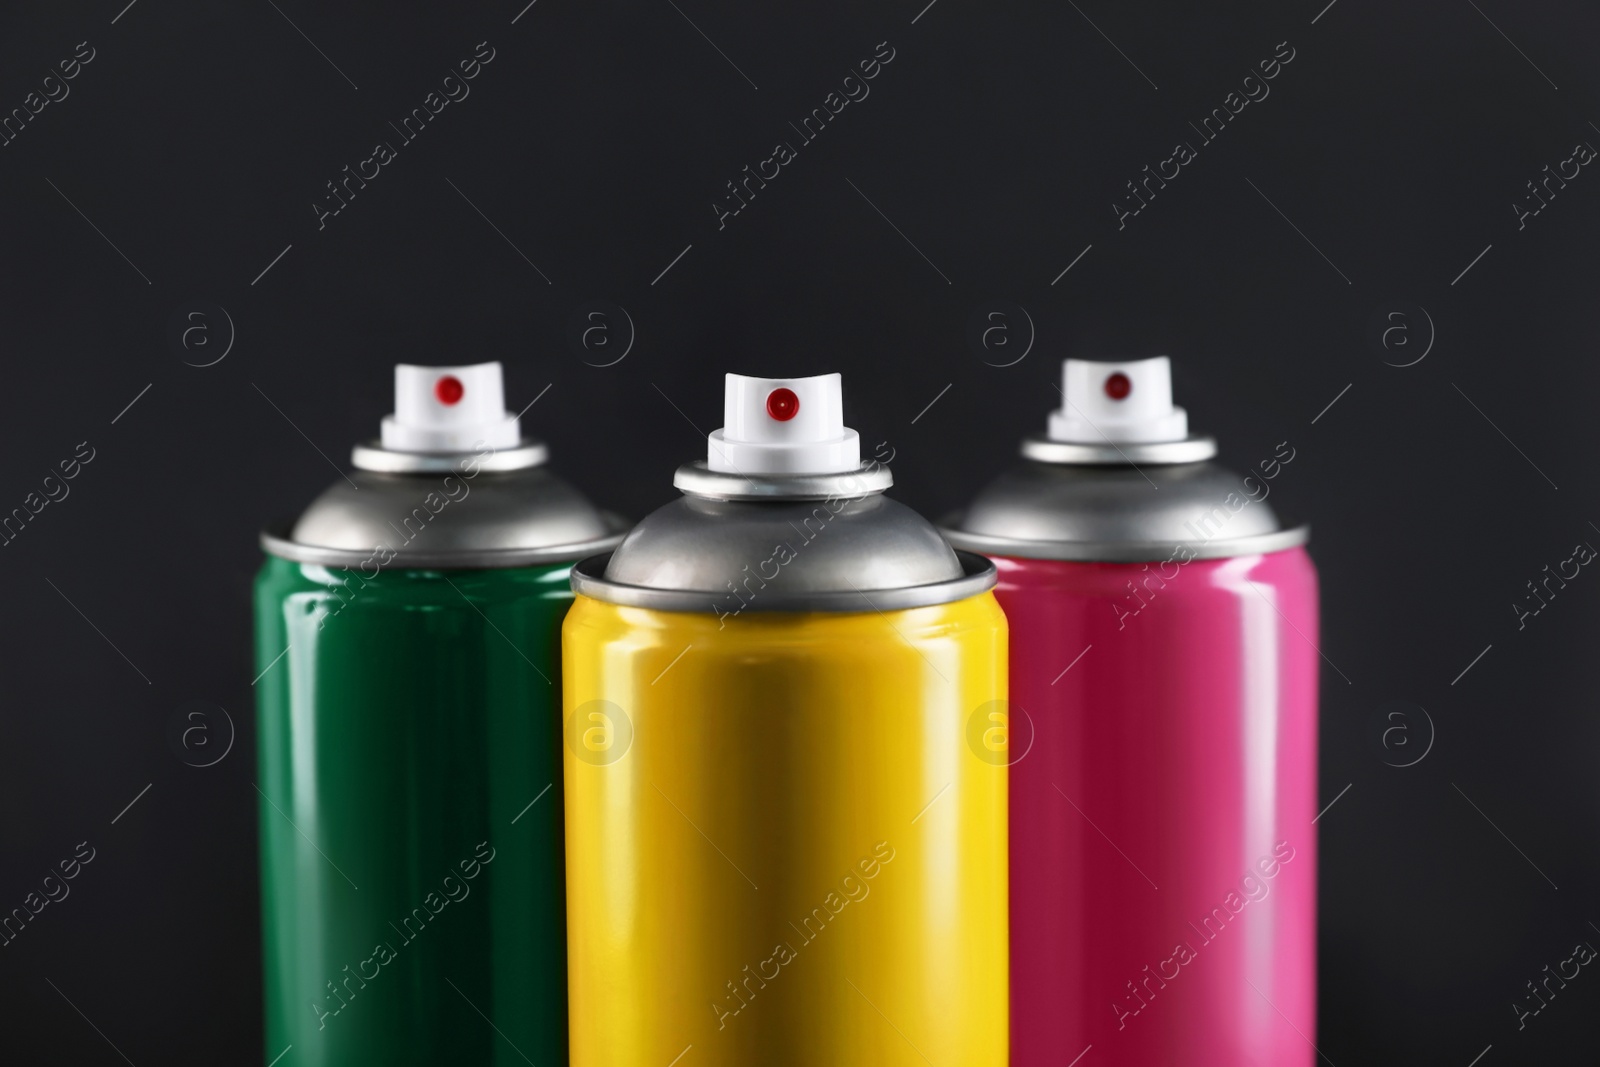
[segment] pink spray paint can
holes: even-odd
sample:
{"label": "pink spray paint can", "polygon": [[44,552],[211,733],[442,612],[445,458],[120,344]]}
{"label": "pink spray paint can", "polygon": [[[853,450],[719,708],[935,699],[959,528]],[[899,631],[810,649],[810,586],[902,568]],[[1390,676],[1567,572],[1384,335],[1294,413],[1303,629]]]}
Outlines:
{"label": "pink spray paint can", "polygon": [[1266,497],[1295,453],[1285,441],[1243,476],[1214,464],[1215,440],[1188,434],[1186,412],[1172,404],[1169,361],[1163,357],[1127,362],[1065,361],[1062,408],[1050,416],[1048,434],[1023,443],[1024,462],[989,485],[945,530],[953,545],[992,556],[999,568],[998,596],[1011,625],[1011,696],[1008,721],[1010,771],[1012,1066],[1063,1067],[1085,1053],[1082,1067],[1311,1067],[1315,1059],[1317,708],[1317,579],[1304,545],[1308,529],[1282,523]]}

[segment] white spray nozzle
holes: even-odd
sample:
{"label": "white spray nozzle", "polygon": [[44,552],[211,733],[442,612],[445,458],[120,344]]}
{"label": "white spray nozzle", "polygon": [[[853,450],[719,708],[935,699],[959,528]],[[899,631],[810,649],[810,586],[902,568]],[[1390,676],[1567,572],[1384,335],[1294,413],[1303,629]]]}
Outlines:
{"label": "white spray nozzle", "polygon": [[712,471],[741,474],[814,474],[852,472],[860,466],[860,445],[858,432],[843,425],[841,375],[837,373],[801,378],[759,378],[730,373],[726,375],[724,427],[709,434],[708,465]]}
{"label": "white spray nozzle", "polygon": [[1063,405],[1049,416],[1048,437],[1055,441],[1090,444],[1115,443],[1146,443],[1180,441],[1188,437],[1187,413],[1172,403],[1170,361],[1165,355],[1141,360],[1106,362],[1066,359],[1063,368]]}
{"label": "white spray nozzle", "polygon": [[498,361],[465,366],[435,367],[401,364],[395,367],[395,412],[382,420],[381,436],[384,449],[407,452],[468,452],[486,446],[494,449],[515,448],[520,442],[519,419],[505,411],[501,365]]}

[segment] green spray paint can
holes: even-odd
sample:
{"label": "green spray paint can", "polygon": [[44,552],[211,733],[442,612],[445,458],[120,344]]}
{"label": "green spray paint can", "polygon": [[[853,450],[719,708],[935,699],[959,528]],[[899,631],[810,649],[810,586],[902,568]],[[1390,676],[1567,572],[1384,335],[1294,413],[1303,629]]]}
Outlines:
{"label": "green spray paint can", "polygon": [[499,363],[460,367],[397,366],[395,413],[383,419],[382,438],[353,450],[353,470],[316,499],[296,523],[262,534],[265,560],[255,590],[266,1059],[302,1066],[565,1064],[567,1043],[559,651],[561,624],[570,602],[569,565],[619,542],[623,526],[546,469],[546,447],[520,436],[518,418],[505,412]]}

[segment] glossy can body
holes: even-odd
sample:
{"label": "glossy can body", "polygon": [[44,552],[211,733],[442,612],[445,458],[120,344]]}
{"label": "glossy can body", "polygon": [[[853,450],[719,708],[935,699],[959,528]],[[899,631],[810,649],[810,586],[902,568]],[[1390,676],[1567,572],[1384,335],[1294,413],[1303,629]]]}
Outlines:
{"label": "glossy can body", "polygon": [[267,1059],[292,1046],[296,1065],[486,1065],[524,1062],[515,1048],[539,1064],[563,1063],[566,1055],[558,631],[571,599],[567,564],[494,570],[390,570],[374,576],[269,556],[255,583],[258,733]]}
{"label": "glossy can body", "polygon": [[565,625],[566,796],[572,1065],[576,1067],[633,1067],[691,1057],[698,1067],[925,1067],[927,1056],[948,1067],[996,1067],[1007,1059],[1006,767],[975,755],[967,734],[974,712],[1005,695],[1006,623],[991,593],[952,602],[883,613],[746,613],[733,618],[617,605],[579,595]]}
{"label": "glossy can body", "polygon": [[[1012,625],[1012,709],[1024,708],[1035,732],[1032,747],[1011,766],[1013,1063],[1019,1067],[1061,1067],[1088,1046],[1100,1067],[1311,1067],[1315,1059],[1315,946],[1318,613],[1315,572],[1303,548],[1233,558],[1123,564],[996,557],[1000,578],[996,593]],[[1024,745],[1020,713],[1013,713],[1013,744]]]}

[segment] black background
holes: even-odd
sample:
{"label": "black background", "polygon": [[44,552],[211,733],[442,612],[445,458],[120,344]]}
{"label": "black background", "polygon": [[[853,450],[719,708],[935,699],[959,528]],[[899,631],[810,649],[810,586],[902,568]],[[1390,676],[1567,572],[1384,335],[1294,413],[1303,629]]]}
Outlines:
{"label": "black background", "polygon": [[[1520,631],[1512,602],[1583,540],[1600,545],[1593,455],[1600,179],[1586,169],[1520,230],[1513,204],[1582,140],[1600,146],[1599,20],[1574,6],[1462,0],[1191,4],[901,2],[759,5],[707,0],[410,5],[101,0],[0,12],[0,111],[16,107],[85,39],[96,57],[0,156],[0,512],[9,512],[85,440],[96,457],[0,554],[5,654],[0,670],[0,910],[10,910],[85,839],[97,858],[0,956],[0,1059],[37,1063],[144,1063],[261,1063],[249,593],[259,526],[302,508],[390,407],[392,363],[502,360],[525,430],[550,442],[556,467],[605,505],[636,516],[671,497],[670,474],[720,422],[721,373],[845,373],[847,422],[897,450],[895,495],[934,516],[958,506],[1045,422],[1061,357],[1174,355],[1178,400],[1239,468],[1290,442],[1297,457],[1273,486],[1281,509],[1311,521],[1325,597],[1323,709],[1322,820],[1320,1052],[1334,1064],[1462,1064],[1595,1063],[1600,977],[1583,974],[1520,1031],[1511,1004],[1583,939],[1600,945],[1594,687],[1600,579],[1583,572]],[[483,40],[496,57],[399,157],[320,230],[312,204]],[[722,230],[711,204],[885,40],[896,58]],[[1121,230],[1112,204],[1197,124],[1286,40],[1296,58]],[[227,708],[239,740],[215,767],[186,766],[166,736],[180,705],[198,698]],[[615,366],[568,340],[573,313],[593,299],[625,307],[635,343]],[[1387,766],[1382,706],[1397,699],[1428,709],[1436,743],[1415,767]],[[237,338],[219,364],[227,327],[211,313],[209,350],[174,346],[168,322],[197,301],[226,309]],[[1010,304],[1004,351],[969,346],[969,323],[995,300]],[[1403,324],[1384,348],[1372,323]]]}

